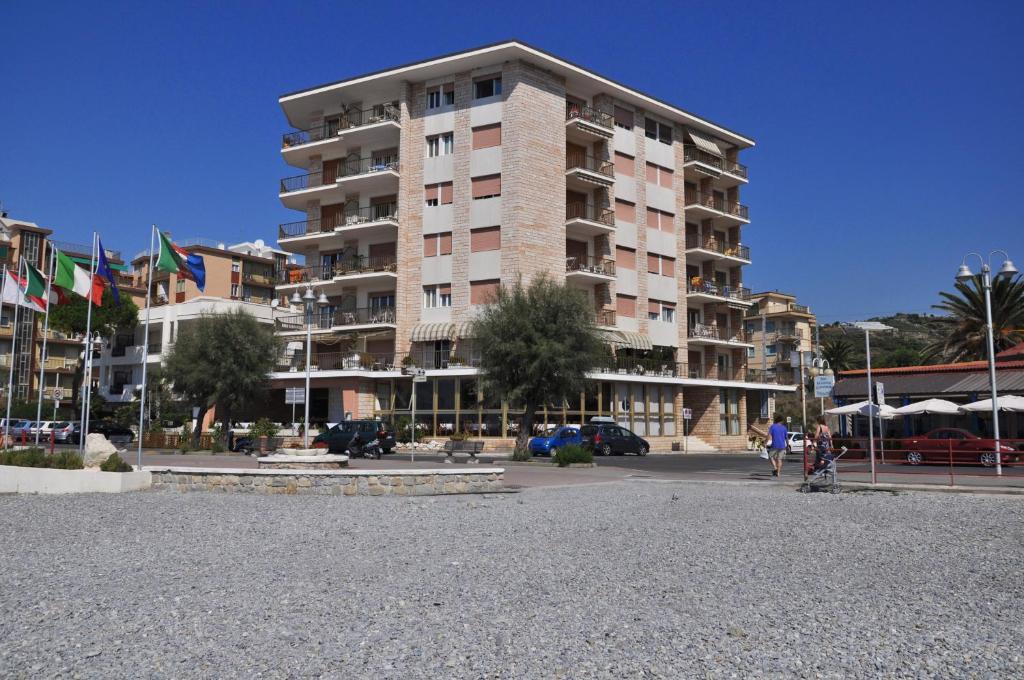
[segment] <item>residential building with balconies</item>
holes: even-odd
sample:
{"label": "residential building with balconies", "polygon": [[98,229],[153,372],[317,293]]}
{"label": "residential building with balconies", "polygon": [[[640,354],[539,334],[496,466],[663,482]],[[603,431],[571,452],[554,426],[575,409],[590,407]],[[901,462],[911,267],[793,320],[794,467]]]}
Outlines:
{"label": "residential building with balconies", "polygon": [[[749,176],[738,156],[755,143],[750,138],[521,42],[509,41],[286,94],[278,100],[293,130],[282,136],[281,158],[297,172],[278,186],[281,203],[302,215],[279,227],[279,247],[305,261],[277,287],[280,300],[312,288],[329,303],[309,316],[300,310],[277,323],[289,349],[273,379],[283,415],[283,388],[302,385],[305,331],[312,326],[312,418],[331,422],[346,416],[394,418],[408,412],[413,388],[417,390],[417,421],[429,437],[462,432],[507,438],[516,419],[515,406],[481,389],[470,322],[498,287],[543,274],[562,279],[585,295],[615,359],[594,369],[590,387],[571,403],[539,414],[541,422],[556,424],[606,415],[661,445],[683,436],[683,408],[693,412],[688,430],[723,448],[745,445],[748,398],[765,407],[776,386],[747,371],[751,344],[742,320],[753,303],[742,274],[752,255],[741,237],[751,218],[739,195]],[[428,381],[414,385],[400,368],[407,363],[427,369]]]}
{"label": "residential building with balconies", "polygon": [[751,295],[753,306],[747,311],[744,323],[745,331],[751,343],[748,349],[747,361],[752,371],[763,371],[770,380],[786,384],[797,384],[799,380],[798,370],[791,367],[791,357],[794,352],[808,352],[814,350],[814,338],[817,322],[815,316],[806,305],[798,304],[795,296],[777,291],[769,291]]}

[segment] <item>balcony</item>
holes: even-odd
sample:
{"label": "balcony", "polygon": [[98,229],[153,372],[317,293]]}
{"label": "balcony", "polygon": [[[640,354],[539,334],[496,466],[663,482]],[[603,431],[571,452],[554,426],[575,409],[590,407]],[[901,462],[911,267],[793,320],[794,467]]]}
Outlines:
{"label": "balcony", "polygon": [[692,263],[715,260],[725,260],[748,264],[751,260],[749,247],[741,244],[732,244],[723,242],[713,237],[702,238],[698,235],[691,234],[686,236],[686,246],[687,262]]}
{"label": "balcony", "polygon": [[750,300],[751,292],[748,288],[737,286],[706,281],[699,277],[692,277],[687,286],[687,291],[689,299],[697,301],[736,303],[745,307],[753,304]]}
{"label": "balcony", "polygon": [[53,371],[72,372],[76,370],[79,362],[78,358],[58,357],[48,357],[44,363],[44,371]]}
{"label": "balcony", "polygon": [[615,228],[615,217],[614,210],[605,207],[600,208],[588,203],[568,203],[566,207],[566,218],[565,225],[572,233],[590,237],[613,232]]}
{"label": "balcony", "polygon": [[612,259],[577,256],[566,256],[566,277],[567,281],[594,283],[604,283],[615,279],[615,263]]}
{"label": "balcony", "polygon": [[716,194],[690,189],[686,189],[685,196],[687,219],[716,219],[724,225],[733,225],[749,223],[749,211],[748,207],[739,203],[728,201]]}
{"label": "balcony", "polygon": [[330,264],[323,264],[289,270],[287,283],[281,283],[280,286],[302,286],[312,283],[319,283],[355,279],[361,280],[366,279],[388,278],[392,279],[397,277],[397,258],[393,255],[388,255],[368,257],[361,255]]}
{"label": "balcony", "polygon": [[[393,353],[368,353],[351,351],[347,352],[315,353],[310,356],[310,371],[401,371],[401,360]],[[278,372],[304,372],[306,368],[306,362],[305,353],[298,353],[292,356],[284,356],[279,359],[277,367]]]}
{"label": "balcony", "polygon": [[[328,116],[319,127],[283,133],[281,151],[286,162],[301,167],[307,166],[311,156],[318,155],[327,158],[341,154],[345,147],[360,146],[376,146],[389,141],[396,141],[400,127],[400,110],[389,104],[382,104],[369,109],[348,111],[340,115]],[[342,139],[345,143],[339,144]]]}
{"label": "balcony", "polygon": [[[54,240],[50,242],[52,247],[68,255],[78,256],[86,258],[91,258],[93,253],[91,245]],[[108,258],[122,261],[121,252],[116,250],[105,249],[105,253]]]}
{"label": "balcony", "polygon": [[616,323],[616,311],[614,310],[599,309],[595,311],[595,325],[599,327],[615,327]]}
{"label": "balcony", "polygon": [[274,287],[278,283],[280,278],[278,273],[273,270],[269,270],[261,272],[243,270],[241,274],[241,279],[244,283],[259,287]]}
{"label": "balcony", "polygon": [[566,107],[566,130],[567,138],[587,144],[594,141],[612,139],[614,135],[613,116],[588,106],[567,102]]}
{"label": "balcony", "polygon": [[697,147],[687,145],[684,150],[684,171],[687,179],[695,180],[709,176],[721,181],[715,182],[720,186],[728,187],[748,181],[747,167],[739,162],[730,160],[703,150]]}
{"label": "balcony", "polygon": [[397,202],[389,202],[347,211],[343,214],[330,217],[288,223],[279,225],[279,241],[294,239],[308,240],[342,232],[347,238],[355,232],[382,226],[398,226],[398,209]]}
{"label": "balcony", "polygon": [[371,195],[376,195],[397,192],[400,165],[397,155],[382,155],[341,161],[322,171],[286,178],[280,181],[279,194],[282,203],[288,208],[304,210],[308,200],[320,200],[322,204],[340,203],[344,201],[348,193],[355,192]]}
{"label": "balcony", "polygon": [[594,186],[609,187],[614,184],[614,165],[611,161],[601,160],[583,153],[575,152],[567,152],[566,159],[566,169],[567,187],[576,189],[585,192],[592,190]]}
{"label": "balcony", "polygon": [[481,363],[481,352],[471,346],[461,348],[457,347],[453,350],[437,350],[432,347],[424,347],[409,353],[409,358],[416,367],[431,370],[440,370],[464,368],[478,368]]}
{"label": "balcony", "polygon": [[724,345],[745,346],[752,345],[742,330],[738,329],[723,328],[716,325],[695,324],[688,327],[688,335],[689,343],[695,345]]}
{"label": "balcony", "polygon": [[689,377],[687,363],[677,362],[671,359],[661,359],[644,357],[618,356],[609,358],[608,362],[594,368],[595,373],[627,375],[638,375],[660,377]]}
{"label": "balcony", "polygon": [[[356,308],[348,310],[342,310],[315,312],[312,317],[312,332],[317,333],[336,329],[357,330],[361,328],[384,327],[394,327],[396,320],[396,312],[394,307],[376,307],[372,308]],[[305,333],[307,325],[307,317],[301,314],[277,319],[276,324],[278,330],[282,333]]]}

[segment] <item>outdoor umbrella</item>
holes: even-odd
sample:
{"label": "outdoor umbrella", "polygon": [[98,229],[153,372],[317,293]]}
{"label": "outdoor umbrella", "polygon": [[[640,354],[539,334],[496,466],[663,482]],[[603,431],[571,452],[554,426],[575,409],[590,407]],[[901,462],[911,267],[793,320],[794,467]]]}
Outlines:
{"label": "outdoor umbrella", "polygon": [[827,410],[826,413],[833,415],[861,415],[875,417],[880,417],[884,419],[894,418],[896,409],[888,405],[883,405],[879,408],[871,404],[867,401],[863,401]]}
{"label": "outdoor umbrella", "polygon": [[930,414],[956,415],[960,414],[960,406],[952,402],[945,400],[932,398],[920,402],[914,403],[895,409],[894,414],[898,416],[906,416]]}
{"label": "outdoor umbrella", "polygon": [[860,409],[868,405],[868,401],[863,401],[855,403],[833,408],[825,412],[831,415],[851,415],[860,414]]}
{"label": "outdoor umbrella", "polygon": [[[999,410],[1005,412],[1024,412],[1024,397],[1013,395],[998,396],[997,406]],[[992,411],[992,399],[987,399],[960,406],[961,412],[979,412],[983,413]]]}

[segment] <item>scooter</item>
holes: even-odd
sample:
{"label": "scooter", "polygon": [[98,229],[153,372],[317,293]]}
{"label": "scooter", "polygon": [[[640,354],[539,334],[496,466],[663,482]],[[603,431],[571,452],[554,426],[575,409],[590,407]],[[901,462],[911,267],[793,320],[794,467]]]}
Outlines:
{"label": "scooter", "polygon": [[379,437],[375,435],[373,439],[362,445],[357,434],[350,442],[346,454],[352,457],[372,458],[381,459],[383,451],[380,442]]}

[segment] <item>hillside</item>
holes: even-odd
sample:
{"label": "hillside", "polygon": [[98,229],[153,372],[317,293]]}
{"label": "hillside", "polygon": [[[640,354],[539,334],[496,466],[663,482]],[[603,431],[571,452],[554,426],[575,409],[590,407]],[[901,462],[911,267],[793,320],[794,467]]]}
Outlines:
{"label": "hillside", "polygon": [[[897,329],[889,332],[875,332],[871,333],[872,367],[883,367],[903,366],[939,362],[925,360],[920,353],[929,343],[944,339],[954,324],[951,318],[943,316],[900,313],[892,316],[871,318]],[[844,339],[852,345],[851,368],[866,368],[863,332],[857,329],[830,324],[821,326],[820,337],[822,344],[835,339]]]}

